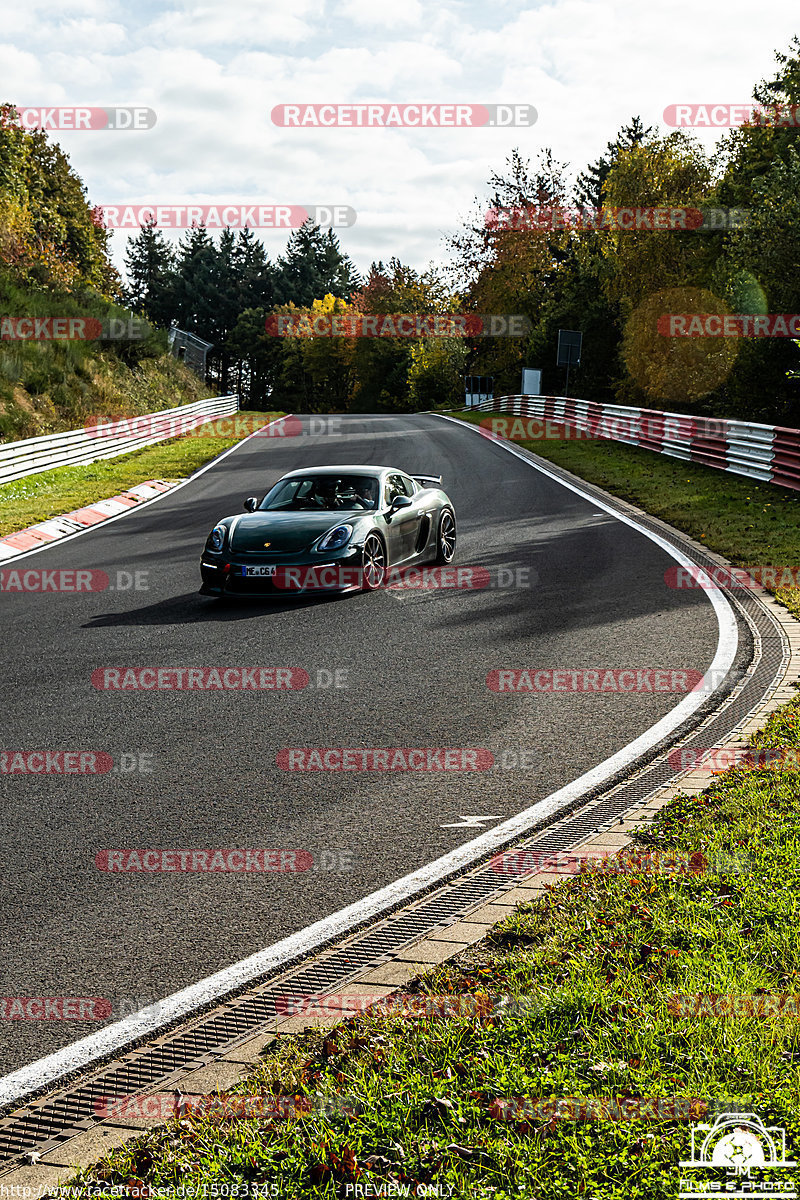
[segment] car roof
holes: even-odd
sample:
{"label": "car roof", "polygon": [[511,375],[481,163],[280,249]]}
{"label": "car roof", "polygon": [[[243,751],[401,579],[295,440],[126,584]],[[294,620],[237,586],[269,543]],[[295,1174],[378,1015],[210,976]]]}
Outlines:
{"label": "car roof", "polygon": [[346,464],[342,465],[332,465],[302,468],[287,473],[282,478],[290,478],[296,476],[336,475],[342,473],[358,473],[376,477],[385,472],[396,472],[402,474],[408,474],[395,467],[378,466],[372,465]]}

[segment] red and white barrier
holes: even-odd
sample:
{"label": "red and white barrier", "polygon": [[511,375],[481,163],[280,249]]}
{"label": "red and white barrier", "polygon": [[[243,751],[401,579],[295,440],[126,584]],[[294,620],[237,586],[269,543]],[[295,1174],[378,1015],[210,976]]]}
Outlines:
{"label": "red and white barrier", "polygon": [[151,480],[137,485],[114,497],[96,502],[88,506],[45,521],[0,539],[0,563],[5,563],[33,549],[37,549],[118,515],[177,486],[180,481]]}
{"label": "red and white barrier", "polygon": [[729,419],[720,419],[594,402],[564,397],[527,396],[501,396],[479,403],[477,409],[520,416],[557,426],[564,425],[568,436],[608,439],[646,448],[671,457],[695,462],[800,491],[800,429],[796,429]]}

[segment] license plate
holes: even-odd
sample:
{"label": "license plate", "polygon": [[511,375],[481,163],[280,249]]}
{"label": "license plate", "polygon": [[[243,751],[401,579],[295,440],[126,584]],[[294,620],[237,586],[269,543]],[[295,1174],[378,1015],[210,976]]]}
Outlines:
{"label": "license plate", "polygon": [[247,577],[270,577],[275,575],[277,571],[277,565],[270,565],[268,566],[243,566],[242,571],[243,575]]}

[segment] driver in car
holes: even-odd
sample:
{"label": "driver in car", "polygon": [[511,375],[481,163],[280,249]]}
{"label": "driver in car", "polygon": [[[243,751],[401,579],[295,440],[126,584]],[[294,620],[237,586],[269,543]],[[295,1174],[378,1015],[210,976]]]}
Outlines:
{"label": "driver in car", "polygon": [[365,478],[356,480],[354,487],[354,492],[361,503],[364,509],[374,509],[376,505],[376,497],[377,487],[375,481]]}
{"label": "driver in car", "polygon": [[318,480],[315,490],[315,498],[322,508],[331,509],[335,509],[341,507],[340,498],[338,492],[340,481],[334,477],[324,476]]}

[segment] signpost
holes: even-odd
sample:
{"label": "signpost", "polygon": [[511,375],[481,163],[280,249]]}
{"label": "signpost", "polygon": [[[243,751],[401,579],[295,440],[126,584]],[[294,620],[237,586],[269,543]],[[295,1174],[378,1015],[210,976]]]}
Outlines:
{"label": "signpost", "polygon": [[580,366],[580,361],[582,342],[582,335],[581,331],[565,330],[559,330],[558,335],[557,365],[566,365],[566,372],[565,395],[569,395],[569,370],[571,365]]}
{"label": "signpost", "polygon": [[489,400],[493,398],[494,376],[465,376],[465,408],[477,406],[484,400]]}
{"label": "signpost", "polygon": [[521,395],[530,396],[536,396],[541,395],[541,380],[542,372],[540,369],[528,368],[522,368],[522,378]]}

